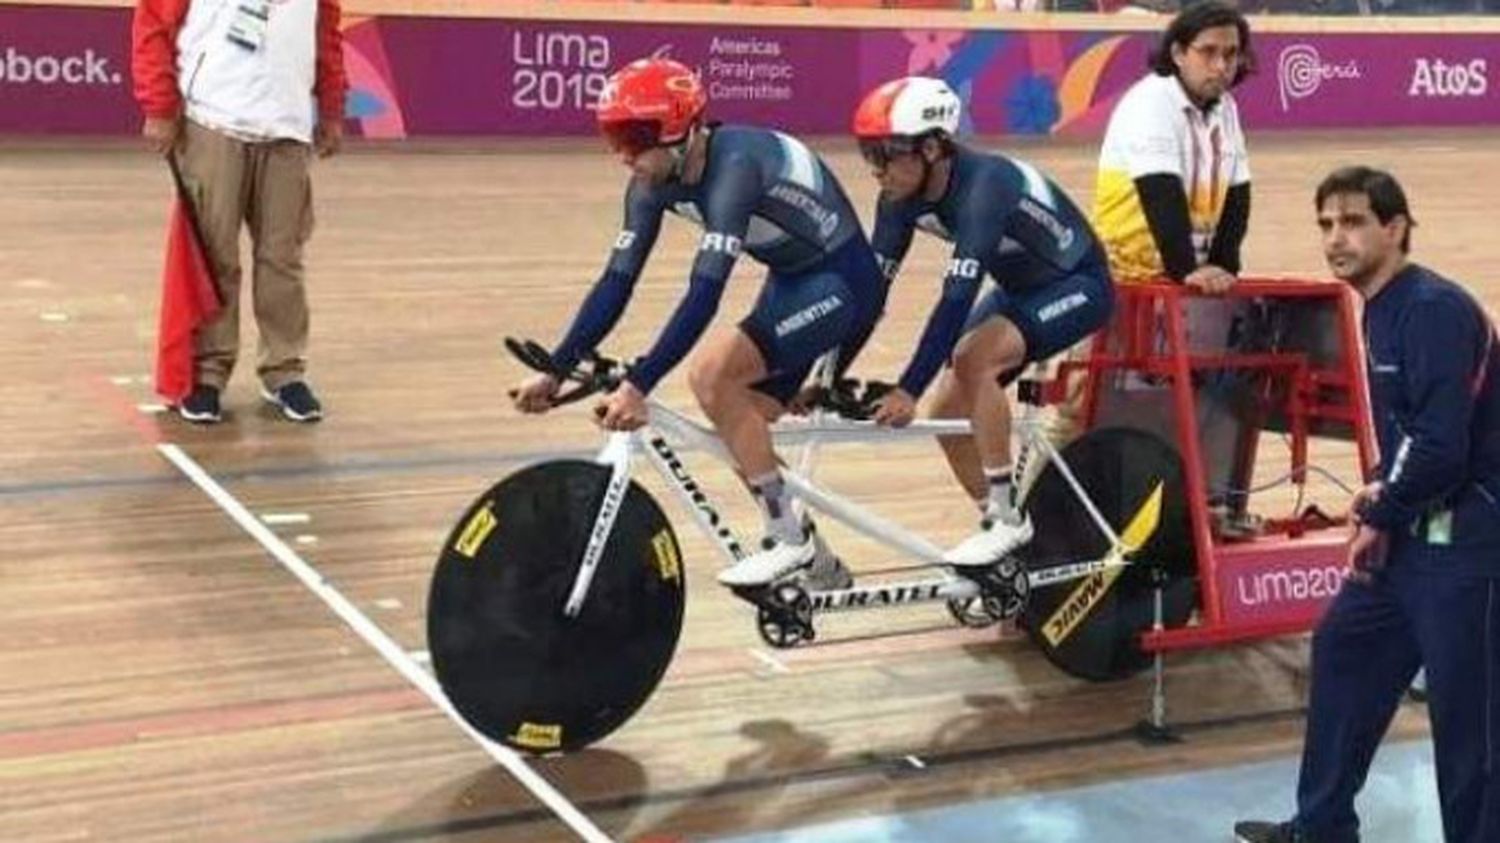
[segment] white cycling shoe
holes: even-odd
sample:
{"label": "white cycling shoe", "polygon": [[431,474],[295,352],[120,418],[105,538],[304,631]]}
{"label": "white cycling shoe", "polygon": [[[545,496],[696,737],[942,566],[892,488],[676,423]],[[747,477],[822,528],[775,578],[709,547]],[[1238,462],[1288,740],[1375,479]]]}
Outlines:
{"label": "white cycling shoe", "polygon": [[1029,516],[1024,516],[1020,522],[1012,524],[998,518],[987,518],[982,523],[982,529],[945,553],[943,561],[956,567],[988,567],[1027,544],[1035,533]]}
{"label": "white cycling shoe", "polygon": [[816,542],[809,535],[801,544],[791,544],[769,537],[763,540],[761,551],[748,555],[719,573],[716,580],[723,585],[733,587],[749,587],[765,585],[803,569],[810,568],[817,554]]}

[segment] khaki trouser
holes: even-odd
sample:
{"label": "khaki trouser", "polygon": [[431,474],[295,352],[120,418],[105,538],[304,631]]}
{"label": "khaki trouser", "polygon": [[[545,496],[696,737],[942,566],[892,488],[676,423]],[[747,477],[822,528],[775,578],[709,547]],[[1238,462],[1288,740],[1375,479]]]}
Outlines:
{"label": "khaki trouser", "polygon": [[196,383],[224,389],[239,352],[240,231],[243,224],[249,229],[253,252],[252,302],[259,335],[257,374],[270,391],[303,377],[309,326],[302,253],[313,227],[310,173],[311,146],[292,140],[247,143],[187,120],[176,152],[186,189],[192,198],[205,248],[226,305],[217,319],[200,328],[195,337]]}

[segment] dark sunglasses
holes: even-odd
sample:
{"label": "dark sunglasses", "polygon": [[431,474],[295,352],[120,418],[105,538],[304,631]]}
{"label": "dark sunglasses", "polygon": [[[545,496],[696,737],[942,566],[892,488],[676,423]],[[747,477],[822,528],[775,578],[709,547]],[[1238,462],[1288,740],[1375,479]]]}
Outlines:
{"label": "dark sunglasses", "polygon": [[634,157],[660,145],[661,124],[657,121],[647,120],[613,121],[601,124],[601,131],[611,148],[617,153]]}
{"label": "dark sunglasses", "polygon": [[869,164],[878,169],[884,169],[894,159],[901,156],[915,154],[918,149],[919,143],[917,139],[900,137],[890,137],[875,139],[859,139],[859,148],[862,158]]}

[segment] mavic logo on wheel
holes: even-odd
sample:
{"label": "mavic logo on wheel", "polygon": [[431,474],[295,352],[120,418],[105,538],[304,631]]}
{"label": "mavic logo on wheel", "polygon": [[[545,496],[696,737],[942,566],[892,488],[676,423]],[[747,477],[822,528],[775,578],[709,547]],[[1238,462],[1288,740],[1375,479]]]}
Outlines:
{"label": "mavic logo on wheel", "polygon": [[1109,590],[1124,568],[1115,567],[1093,575],[1083,581],[1044,624],[1043,635],[1053,647],[1057,647],[1071,635]]}
{"label": "mavic logo on wheel", "polygon": [[484,542],[493,531],[498,523],[493,511],[493,501],[486,501],[483,507],[474,513],[462,530],[454,546],[455,551],[466,558],[473,559]]}
{"label": "mavic logo on wheel", "polygon": [[516,732],[507,739],[515,745],[537,750],[548,750],[560,748],[562,743],[563,729],[561,725],[547,724],[536,724],[523,721],[518,727]]}
{"label": "mavic logo on wheel", "polygon": [[654,535],[651,542],[657,569],[663,581],[679,581],[681,574],[681,566],[677,548],[670,530],[664,529]]}
{"label": "mavic logo on wheel", "polygon": [[1090,614],[1124,571],[1124,554],[1139,551],[1156,531],[1160,521],[1164,483],[1159,481],[1151,493],[1132,517],[1120,538],[1120,547],[1111,548],[1105,559],[1112,565],[1082,581],[1044,624],[1041,632],[1051,646],[1060,646]]}

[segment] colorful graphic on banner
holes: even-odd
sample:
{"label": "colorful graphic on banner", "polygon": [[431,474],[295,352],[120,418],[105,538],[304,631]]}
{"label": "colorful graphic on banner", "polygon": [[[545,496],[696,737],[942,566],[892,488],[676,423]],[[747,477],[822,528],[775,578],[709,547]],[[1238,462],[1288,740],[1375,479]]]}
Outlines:
{"label": "colorful graphic on banner", "polygon": [[364,137],[387,139],[407,137],[406,126],[396,85],[380,34],[378,21],[372,18],[344,20],[343,25],[345,65],[349,88],[346,106],[346,116],[354,122]]}
{"label": "colorful graphic on banner", "polygon": [[964,129],[989,134],[1069,135],[1096,136],[1101,133],[1115,100],[1144,69],[1144,57],[1149,41],[1146,37],[1087,33],[909,30],[897,33],[866,32],[860,44],[863,87],[904,74],[939,75],[957,90],[968,105]]}

